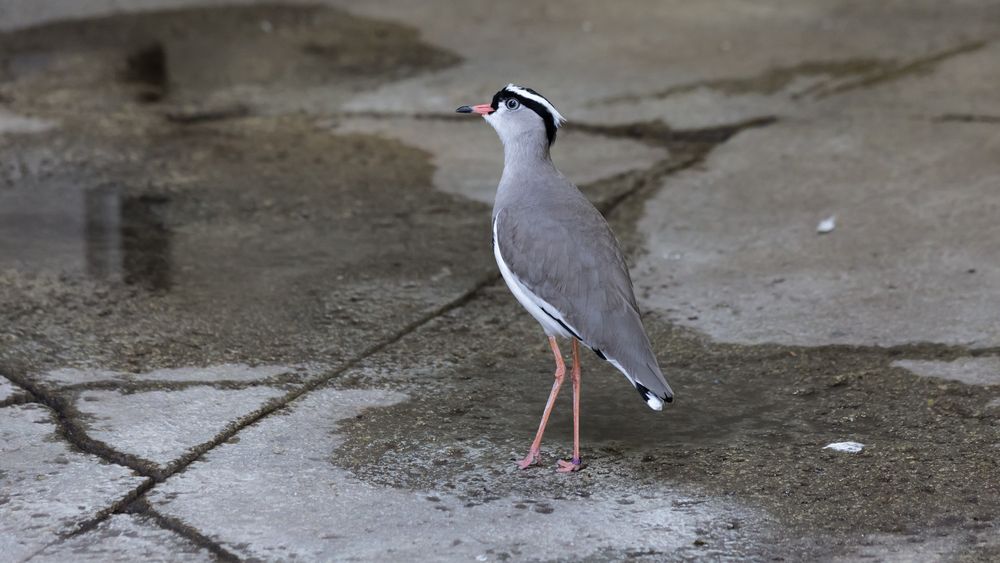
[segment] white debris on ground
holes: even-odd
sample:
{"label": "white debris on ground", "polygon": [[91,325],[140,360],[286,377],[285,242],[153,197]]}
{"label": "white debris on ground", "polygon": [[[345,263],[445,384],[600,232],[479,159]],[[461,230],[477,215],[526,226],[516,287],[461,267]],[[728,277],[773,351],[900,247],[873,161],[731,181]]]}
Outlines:
{"label": "white debris on ground", "polygon": [[835,228],[836,219],[836,215],[832,215],[820,221],[817,226],[817,233],[822,234],[826,234],[832,232]]}
{"label": "white debris on ground", "polygon": [[826,445],[823,449],[831,449],[835,451],[847,453],[858,453],[862,451],[865,446],[861,443],[850,441],[845,442],[837,442]]}

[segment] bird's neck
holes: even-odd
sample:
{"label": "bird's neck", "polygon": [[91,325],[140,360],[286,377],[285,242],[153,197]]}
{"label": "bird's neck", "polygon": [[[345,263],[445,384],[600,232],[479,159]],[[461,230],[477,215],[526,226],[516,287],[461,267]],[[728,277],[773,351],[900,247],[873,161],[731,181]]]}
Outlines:
{"label": "bird's neck", "polygon": [[503,139],[505,166],[505,172],[537,166],[553,167],[549,151],[549,145],[544,135],[540,138],[535,135],[523,135],[510,139]]}

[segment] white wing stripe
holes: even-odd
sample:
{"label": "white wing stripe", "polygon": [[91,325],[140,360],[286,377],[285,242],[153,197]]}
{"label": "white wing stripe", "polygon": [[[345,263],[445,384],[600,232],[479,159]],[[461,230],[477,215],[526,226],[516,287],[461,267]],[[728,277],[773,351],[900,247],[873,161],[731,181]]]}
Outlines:
{"label": "white wing stripe", "polygon": [[[493,224],[493,247],[495,258],[503,278],[511,291],[520,304],[540,323],[547,334],[569,338],[574,336],[565,327],[571,331],[578,334],[576,330],[567,323],[560,312],[528,289],[510,269],[504,260],[500,250],[498,233],[499,213]],[[561,321],[565,326],[560,325]]]}

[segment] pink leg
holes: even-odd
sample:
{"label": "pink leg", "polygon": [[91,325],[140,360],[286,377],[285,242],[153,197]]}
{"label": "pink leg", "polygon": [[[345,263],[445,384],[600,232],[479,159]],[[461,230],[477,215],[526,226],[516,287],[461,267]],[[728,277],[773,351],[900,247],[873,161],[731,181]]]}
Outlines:
{"label": "pink leg", "polygon": [[556,364],[555,379],[535,438],[526,457],[517,463],[522,470],[539,462],[540,445],[547,422],[564,379],[565,375],[565,365],[560,351],[555,338],[550,336],[549,342],[555,357]]}
{"label": "pink leg", "polygon": [[580,392],[581,380],[581,369],[579,355],[579,344],[578,340],[574,339],[572,344],[573,360],[573,365],[571,373],[571,379],[573,387],[573,411],[574,439],[573,456],[571,461],[561,460],[558,463],[560,472],[571,472],[578,471],[582,466],[579,449]]}

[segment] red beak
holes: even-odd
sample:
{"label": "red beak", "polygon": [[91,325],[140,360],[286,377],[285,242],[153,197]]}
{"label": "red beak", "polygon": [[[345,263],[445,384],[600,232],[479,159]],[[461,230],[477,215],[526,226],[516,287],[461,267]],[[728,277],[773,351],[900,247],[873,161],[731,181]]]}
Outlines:
{"label": "red beak", "polygon": [[481,104],[473,106],[462,106],[456,109],[456,112],[461,113],[474,113],[485,116],[491,114],[494,110],[490,104]]}

